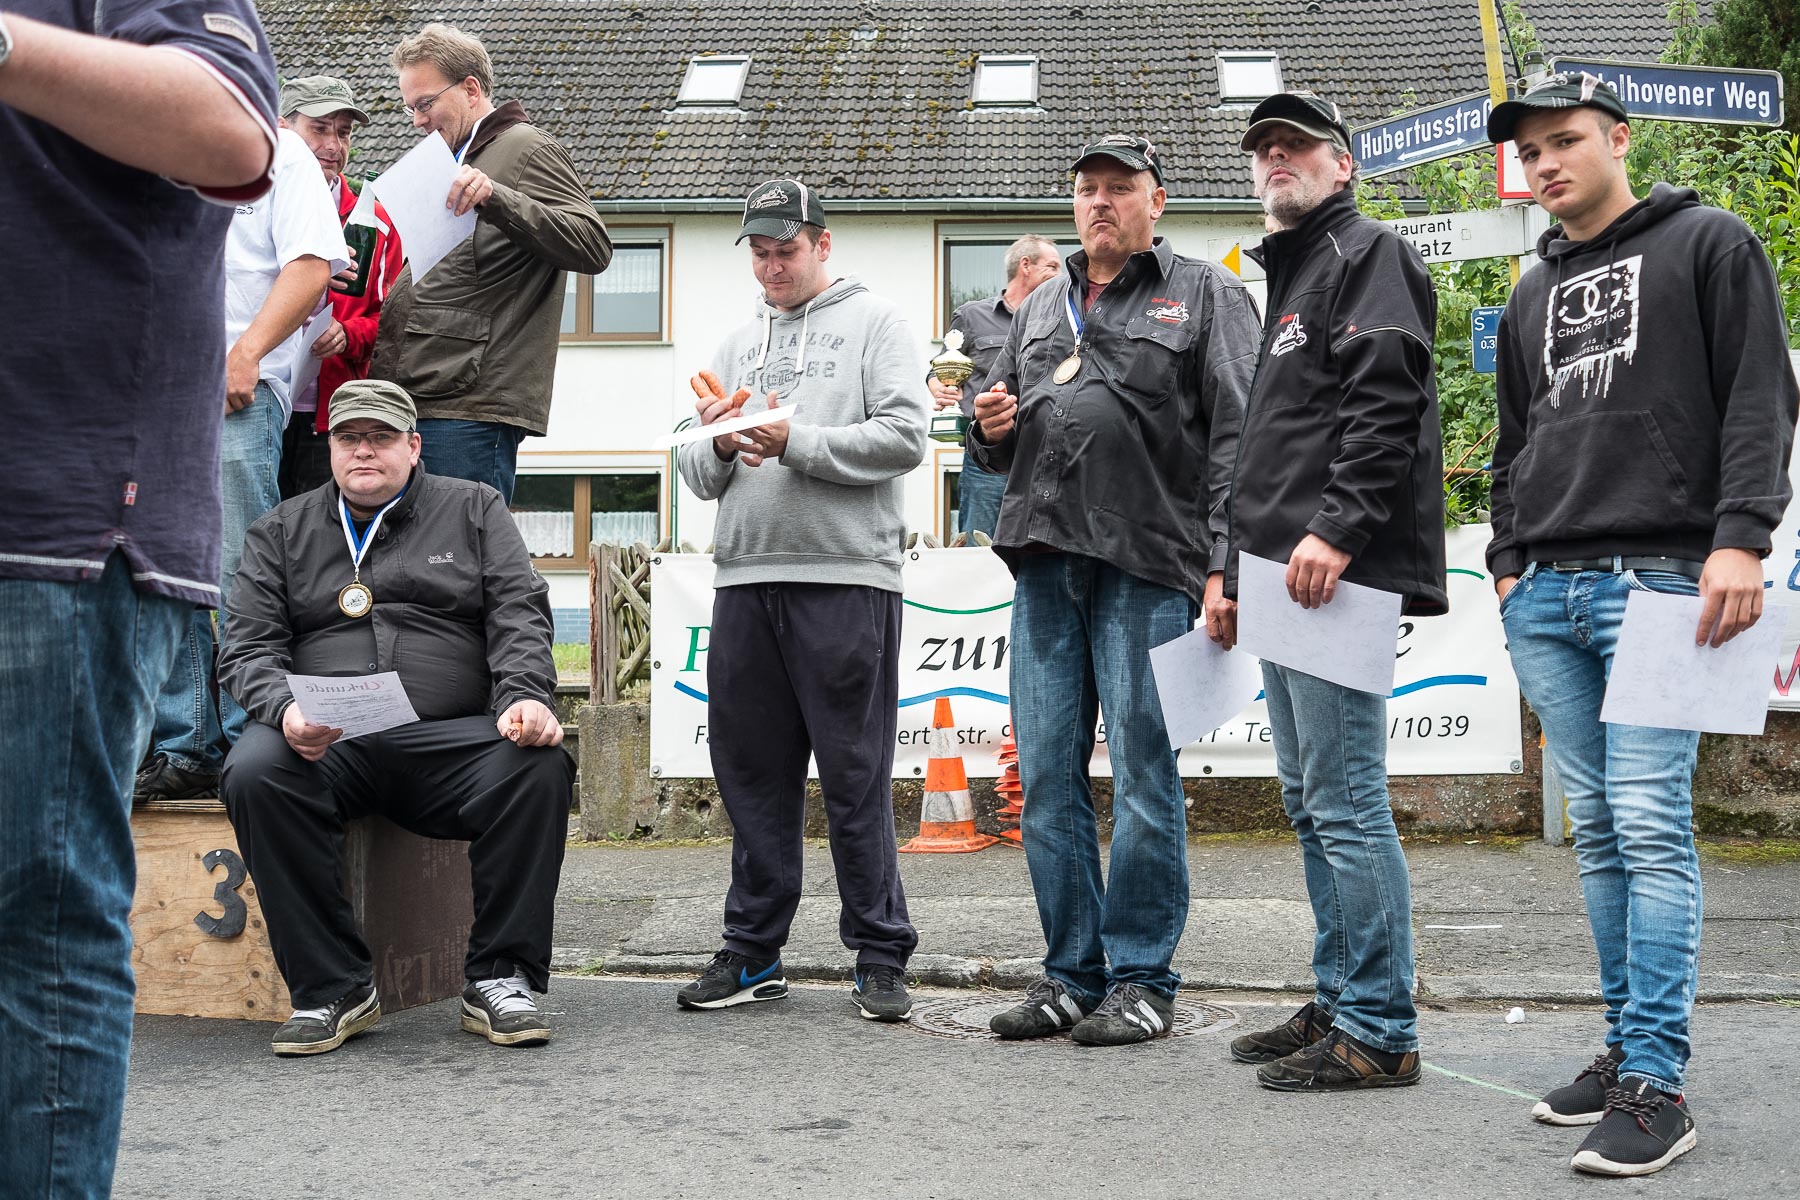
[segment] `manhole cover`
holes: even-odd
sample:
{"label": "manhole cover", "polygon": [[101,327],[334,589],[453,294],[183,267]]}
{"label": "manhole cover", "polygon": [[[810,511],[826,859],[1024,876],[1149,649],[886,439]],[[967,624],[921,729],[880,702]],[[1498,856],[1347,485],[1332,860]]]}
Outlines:
{"label": "manhole cover", "polygon": [[[954,996],[915,1000],[910,1025],[912,1029],[931,1036],[963,1040],[999,1040],[989,1029],[990,1018],[1019,1002],[1014,998],[990,998],[972,999]],[[1238,1015],[1226,1007],[1178,997],[1175,1003],[1174,1027],[1170,1036],[1180,1037],[1221,1030],[1238,1023]]]}

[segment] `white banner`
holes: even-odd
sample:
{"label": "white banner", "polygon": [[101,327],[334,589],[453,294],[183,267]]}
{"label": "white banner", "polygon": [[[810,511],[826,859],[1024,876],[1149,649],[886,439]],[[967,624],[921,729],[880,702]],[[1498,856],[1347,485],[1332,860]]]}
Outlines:
{"label": "white banner", "polygon": [[[1395,775],[1505,774],[1521,771],[1521,729],[1519,699],[1482,555],[1490,535],[1487,526],[1472,526],[1448,532],[1450,615],[1433,618],[1402,618],[1398,630],[1395,690],[1389,704],[1391,773]],[[1012,578],[999,559],[985,548],[910,551],[905,567],[899,728],[894,777],[921,778],[928,758],[933,700],[950,696],[966,770],[972,776],[994,777],[999,743],[1011,734],[1007,705]],[[712,600],[713,563],[702,555],[660,555],[652,561],[652,771],[662,777],[708,777],[706,671]],[[1178,757],[1184,776],[1273,777],[1275,769],[1265,705],[1259,700]],[[1091,772],[1110,776],[1102,722]]]}
{"label": "white banner", "polygon": [[[1770,708],[1800,711],[1800,498],[1790,502],[1783,520],[1773,536],[1771,553],[1765,561],[1766,600],[1767,606],[1786,606],[1787,626],[1773,666]],[[1798,498],[1800,491],[1800,453],[1790,461],[1790,481]],[[1800,351],[1789,351],[1796,377],[1800,379]]]}

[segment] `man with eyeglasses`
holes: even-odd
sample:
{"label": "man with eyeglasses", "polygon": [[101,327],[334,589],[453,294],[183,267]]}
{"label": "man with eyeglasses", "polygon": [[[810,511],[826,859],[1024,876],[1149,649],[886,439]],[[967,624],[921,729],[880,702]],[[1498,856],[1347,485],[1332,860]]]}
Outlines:
{"label": "man with eyeglasses", "polygon": [[[466,958],[461,1027],[501,1046],[539,1044],[552,1035],[531,994],[547,990],[553,913],[574,771],[553,705],[556,677],[547,584],[535,570],[505,502],[488,486],[426,473],[413,400],[392,382],[345,382],[330,400],[332,482],[283,503],[252,526],[228,605],[227,639],[220,658],[220,682],[253,718],[226,762],[220,790],[260,897],[273,952],[296,1009],[271,1042],[277,1056],[327,1053],[375,1023],[381,1013],[371,960],[342,889],[339,865],[347,820],[376,813],[423,837],[469,841],[476,915]],[[346,741],[338,730],[309,723],[289,692],[288,674],[356,677],[396,671],[419,721]]]}
{"label": "man with eyeglasses", "polygon": [[392,57],[404,106],[416,129],[441,136],[462,165],[446,199],[455,214],[478,213],[476,231],[433,268],[422,285],[404,271],[384,304],[370,376],[400,383],[418,402],[425,463],[433,473],[488,483],[511,501],[519,443],[547,430],[565,292],[565,272],[600,274],[613,257],[610,238],[566,149],[529,122],[519,101],[493,104],[493,65],[481,41],[452,27],[434,22],[400,43]]}

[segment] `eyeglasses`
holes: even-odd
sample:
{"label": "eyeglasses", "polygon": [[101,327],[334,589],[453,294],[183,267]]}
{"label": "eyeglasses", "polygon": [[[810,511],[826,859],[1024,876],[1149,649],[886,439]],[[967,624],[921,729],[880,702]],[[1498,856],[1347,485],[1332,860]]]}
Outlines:
{"label": "eyeglasses", "polygon": [[438,97],[460,84],[460,80],[449,85],[428,97],[421,100],[415,105],[403,105],[404,109],[408,116],[412,117],[423,114],[428,114]]}
{"label": "eyeglasses", "polygon": [[367,432],[335,431],[329,435],[334,446],[344,451],[355,452],[365,440],[374,451],[383,451],[391,448],[401,440],[409,436],[410,431],[401,431],[389,429],[382,429]]}

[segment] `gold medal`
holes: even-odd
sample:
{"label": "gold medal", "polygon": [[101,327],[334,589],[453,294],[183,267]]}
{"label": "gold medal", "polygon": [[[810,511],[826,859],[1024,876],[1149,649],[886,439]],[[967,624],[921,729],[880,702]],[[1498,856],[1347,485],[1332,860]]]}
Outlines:
{"label": "gold medal", "polygon": [[339,593],[338,602],[341,611],[347,616],[353,619],[367,615],[372,608],[373,600],[372,593],[368,587],[357,581],[345,586]]}
{"label": "gold medal", "polygon": [[1053,374],[1053,379],[1056,384],[1065,384],[1075,377],[1079,370],[1082,362],[1080,354],[1077,352],[1069,356],[1058,365]]}

